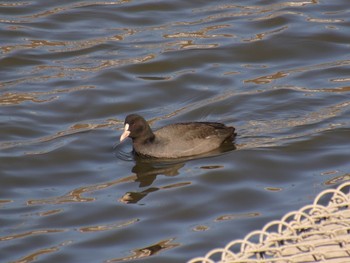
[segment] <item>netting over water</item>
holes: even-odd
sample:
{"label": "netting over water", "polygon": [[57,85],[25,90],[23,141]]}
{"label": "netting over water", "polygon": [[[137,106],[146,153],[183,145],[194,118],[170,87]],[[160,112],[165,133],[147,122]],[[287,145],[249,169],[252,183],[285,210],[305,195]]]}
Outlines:
{"label": "netting over water", "polygon": [[254,231],[249,234],[242,240],[235,240],[226,245],[224,248],[215,249],[209,252],[203,257],[194,258],[188,263],[212,263],[216,262],[227,263],[249,262],[266,263],[294,263],[301,262],[306,263],[311,262],[350,263],[350,182],[346,182],[335,189],[329,189],[322,192],[316,197],[312,205],[308,205],[302,208],[298,211],[294,211],[287,214],[279,221],[273,221],[267,224],[262,230]]}

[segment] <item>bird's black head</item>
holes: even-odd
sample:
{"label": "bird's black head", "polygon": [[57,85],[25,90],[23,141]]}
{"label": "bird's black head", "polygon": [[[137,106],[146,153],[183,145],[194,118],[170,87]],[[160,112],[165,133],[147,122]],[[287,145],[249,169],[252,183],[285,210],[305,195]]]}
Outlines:
{"label": "bird's black head", "polygon": [[129,137],[134,140],[145,141],[149,140],[154,137],[153,133],[150,127],[147,122],[142,116],[135,114],[131,114],[126,117],[124,124],[124,131],[120,138],[120,141],[122,141]]}

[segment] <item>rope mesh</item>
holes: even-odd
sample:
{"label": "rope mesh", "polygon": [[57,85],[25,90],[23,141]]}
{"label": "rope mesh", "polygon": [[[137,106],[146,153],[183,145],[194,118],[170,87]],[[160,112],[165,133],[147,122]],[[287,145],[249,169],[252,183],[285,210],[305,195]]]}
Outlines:
{"label": "rope mesh", "polygon": [[[229,243],[223,248],[215,249],[209,252],[203,257],[194,258],[188,263],[213,263],[217,262],[224,263],[294,263],[302,262],[304,263],[315,262],[340,263],[350,263],[350,182],[346,182],[335,189],[327,189],[320,193],[315,199],[312,205],[305,206],[298,211],[294,211],[287,214],[279,221],[273,221],[269,223],[261,230],[254,231],[249,234],[242,240],[235,240]],[[319,203],[329,203],[325,206]],[[251,241],[256,239],[258,242]],[[232,251],[240,251],[236,253]]]}

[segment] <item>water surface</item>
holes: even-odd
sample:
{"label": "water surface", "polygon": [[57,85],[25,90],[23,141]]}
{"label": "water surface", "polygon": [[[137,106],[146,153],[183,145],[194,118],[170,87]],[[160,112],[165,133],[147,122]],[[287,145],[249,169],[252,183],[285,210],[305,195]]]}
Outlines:
{"label": "water surface", "polygon": [[[0,4],[0,262],[183,262],[239,238],[290,211],[309,203],[323,189],[334,187],[350,178],[350,56],[349,1],[251,1],[5,1]],[[129,112],[144,115],[154,129],[173,122],[195,121],[219,121],[237,128],[236,149],[205,158],[167,162],[149,162],[132,158],[130,141],[118,146],[124,118]]]}

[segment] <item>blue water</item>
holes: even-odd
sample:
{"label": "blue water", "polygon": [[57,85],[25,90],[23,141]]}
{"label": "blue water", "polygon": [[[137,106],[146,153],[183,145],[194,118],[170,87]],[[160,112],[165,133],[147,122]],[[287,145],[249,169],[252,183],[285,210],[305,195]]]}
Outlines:
{"label": "blue water", "polygon": [[[310,203],[321,190],[337,186],[350,178],[350,114],[350,41],[348,1],[254,1],[113,1],[105,2],[83,1],[7,1],[0,4],[0,262],[183,262],[240,238],[289,212]],[[216,121],[237,127],[236,149],[204,158],[171,162],[156,162],[134,159],[131,153],[131,141],[118,144],[125,116],[131,113],[142,114],[155,129],[170,123],[190,121]]]}

